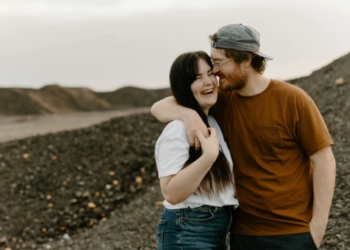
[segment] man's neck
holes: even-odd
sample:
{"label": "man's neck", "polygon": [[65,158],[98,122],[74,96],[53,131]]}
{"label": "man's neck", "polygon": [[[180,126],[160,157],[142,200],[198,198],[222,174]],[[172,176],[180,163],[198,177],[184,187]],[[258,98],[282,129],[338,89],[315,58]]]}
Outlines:
{"label": "man's neck", "polygon": [[254,73],[249,75],[247,83],[245,87],[239,90],[237,90],[237,93],[242,96],[253,96],[259,94],[265,90],[269,85],[271,79],[264,76],[264,75],[258,73]]}

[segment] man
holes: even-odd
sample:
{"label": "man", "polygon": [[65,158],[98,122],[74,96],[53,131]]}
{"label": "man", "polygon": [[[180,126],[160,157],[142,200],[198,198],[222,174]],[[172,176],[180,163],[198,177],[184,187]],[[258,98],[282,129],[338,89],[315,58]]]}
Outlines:
{"label": "man", "polygon": [[[219,85],[221,92],[218,97],[216,118],[223,132],[233,157],[235,181],[240,205],[236,212],[236,218],[231,233],[231,249],[246,250],[268,249],[291,250],[317,249],[320,245],[325,232],[335,184],[335,161],[330,147],[333,143],[323,119],[314,102],[303,90],[291,84],[267,78],[263,75],[266,59],[273,59],[259,51],[260,44],[259,34],[254,28],[240,24],[233,24],[222,27],[211,37],[211,53],[214,74],[220,78]],[[189,140],[192,146],[199,148],[199,144],[193,133],[197,129],[201,130],[204,135],[208,136],[207,129],[195,112],[177,105],[171,96],[153,105],[152,112],[160,121],[166,122],[177,119],[184,121],[187,127]]]}

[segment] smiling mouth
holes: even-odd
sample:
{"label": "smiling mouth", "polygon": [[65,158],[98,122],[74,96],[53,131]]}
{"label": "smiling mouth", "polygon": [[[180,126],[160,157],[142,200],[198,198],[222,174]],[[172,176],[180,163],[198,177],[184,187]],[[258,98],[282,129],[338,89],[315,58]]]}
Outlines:
{"label": "smiling mouth", "polygon": [[209,95],[213,93],[214,91],[214,89],[209,89],[211,90],[207,90],[201,93],[204,95]]}

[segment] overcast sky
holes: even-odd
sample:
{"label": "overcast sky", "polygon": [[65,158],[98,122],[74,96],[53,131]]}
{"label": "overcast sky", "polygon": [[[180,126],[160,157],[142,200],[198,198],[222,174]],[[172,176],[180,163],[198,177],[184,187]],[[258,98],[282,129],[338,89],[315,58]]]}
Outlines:
{"label": "overcast sky", "polygon": [[0,0],[0,87],[17,87],[36,88],[55,83],[65,86],[80,87],[87,87],[97,91],[111,91],[124,86],[136,86],[146,88],[161,88],[169,86],[168,76],[170,67],[173,61],[179,54],[192,50],[201,50],[210,51],[208,35],[215,33],[221,26],[232,23],[242,23],[256,28],[260,33],[261,51],[275,59],[269,63],[265,75],[273,78],[285,80],[310,74],[313,71],[350,52],[350,0],[292,0],[288,1],[270,0],[112,0]]}

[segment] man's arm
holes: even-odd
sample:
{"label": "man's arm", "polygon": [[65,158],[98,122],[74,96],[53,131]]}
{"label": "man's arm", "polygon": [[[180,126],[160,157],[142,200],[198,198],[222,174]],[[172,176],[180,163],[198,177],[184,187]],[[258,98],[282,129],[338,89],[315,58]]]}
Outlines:
{"label": "man's arm", "polygon": [[185,117],[190,116],[191,113],[195,113],[195,111],[185,107],[178,104],[173,96],[169,96],[153,104],[151,108],[151,112],[153,116],[159,120],[160,122],[167,123],[173,120],[183,120]]}
{"label": "man's arm", "polygon": [[313,214],[310,224],[310,230],[316,245],[318,248],[320,246],[326,230],[328,219],[334,191],[335,184],[336,166],[335,160],[330,145],[318,151],[310,157],[314,165],[313,182],[314,195]]}
{"label": "man's arm", "polygon": [[205,138],[209,136],[207,127],[206,126],[196,111],[182,106],[176,102],[174,97],[170,96],[163,99],[152,105],[151,112],[155,118],[164,123],[169,122],[173,120],[181,120],[184,122],[187,135],[190,145],[195,147],[198,150],[200,147],[200,142],[196,136],[194,131],[197,130],[201,131]]}

